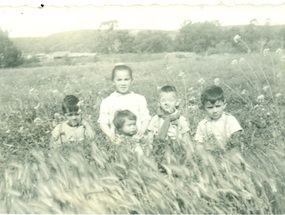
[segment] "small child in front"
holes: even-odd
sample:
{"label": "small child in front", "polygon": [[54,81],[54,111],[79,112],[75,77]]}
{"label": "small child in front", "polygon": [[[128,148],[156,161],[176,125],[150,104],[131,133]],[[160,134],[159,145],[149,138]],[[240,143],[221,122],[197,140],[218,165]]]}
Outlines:
{"label": "small child in front", "polygon": [[230,114],[224,111],[226,107],[226,101],[224,97],[224,93],[221,87],[213,85],[208,87],[202,92],[201,97],[201,101],[203,108],[206,113],[206,118],[199,122],[196,133],[194,138],[197,142],[201,143],[205,143],[209,139],[213,138],[219,143],[222,148],[225,148],[227,143],[230,139],[233,134],[237,132],[242,131],[242,128],[236,118]]}
{"label": "small child in front", "polygon": [[139,142],[140,138],[137,134],[137,118],[135,114],[128,110],[123,110],[121,111],[117,111],[114,117],[113,123],[115,127],[116,141],[114,142],[119,144],[126,141],[131,144],[131,148],[140,155],[143,154],[143,151],[138,142]]}
{"label": "small child in front", "polygon": [[131,112],[132,111],[127,110],[123,110],[121,111],[117,111],[114,118],[113,123],[115,127],[115,133],[118,138],[123,137],[132,137],[137,134],[137,127],[136,123],[137,119],[136,115]]}
{"label": "small child in front", "polygon": [[63,144],[71,142],[76,142],[81,141],[87,139],[93,140],[95,136],[94,132],[90,124],[82,118],[82,114],[80,109],[78,105],[79,101],[79,100],[76,96],[72,95],[68,95],[64,98],[62,106],[62,110],[66,119],[67,120],[62,123],[58,124],[53,130],[51,134],[52,134],[51,141],[51,147],[54,148]]}
{"label": "small child in front", "polygon": [[182,140],[187,143],[191,142],[190,141],[189,132],[190,131],[188,123],[185,117],[181,115],[180,111],[177,109],[181,101],[179,98],[175,87],[167,85],[163,87],[159,90],[158,107],[157,114],[152,118],[148,128],[148,139],[151,144],[155,139],[164,140],[168,139],[177,140]]}
{"label": "small child in front", "polygon": [[112,76],[111,78],[115,87],[116,91],[102,101],[100,108],[99,118],[98,121],[101,129],[112,142],[115,142],[116,138],[115,133],[115,128],[113,122],[114,117],[116,112],[120,110],[128,110],[135,114],[137,118],[136,124],[138,129],[137,135],[142,138],[148,127],[150,119],[149,111],[147,107],[147,103],[145,97],[130,91],[130,88],[133,81],[133,77],[131,68],[125,65],[116,65],[112,71]]}

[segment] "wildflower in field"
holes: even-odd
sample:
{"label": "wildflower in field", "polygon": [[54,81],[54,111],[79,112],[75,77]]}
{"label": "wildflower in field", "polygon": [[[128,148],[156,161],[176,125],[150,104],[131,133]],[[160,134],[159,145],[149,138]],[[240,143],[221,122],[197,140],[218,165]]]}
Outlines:
{"label": "wildflower in field", "polygon": [[238,34],[236,35],[235,35],[233,39],[235,43],[237,43],[241,40],[241,36]]}
{"label": "wildflower in field", "polygon": [[36,110],[40,107],[41,103],[39,103],[33,108]]}
{"label": "wildflower in field", "polygon": [[55,94],[59,94],[59,91],[57,90],[53,90],[52,93]]}
{"label": "wildflower in field", "polygon": [[82,100],[80,100],[77,104],[78,107],[82,107],[84,101]]}
{"label": "wildflower in field", "polygon": [[195,90],[193,89],[195,88],[192,87],[188,88],[189,93],[190,92],[193,92]]}
{"label": "wildflower in field", "polygon": [[34,124],[38,126],[39,124],[40,126],[42,122],[41,118],[38,117],[34,119]]}
{"label": "wildflower in field", "polygon": [[72,87],[71,86],[69,83],[67,83],[64,90],[64,94],[65,92],[66,94],[71,92]]}
{"label": "wildflower in field", "polygon": [[264,98],[265,98],[263,94],[262,94],[258,96],[256,100],[258,103],[263,103],[264,102]]}
{"label": "wildflower in field", "polygon": [[240,62],[241,64],[245,62],[245,60],[242,56],[239,60],[239,64]]}
{"label": "wildflower in field", "polygon": [[29,90],[29,94],[31,95],[36,93],[38,91],[36,89],[32,88]]}
{"label": "wildflower in field", "polygon": [[246,89],[242,90],[241,95],[244,95],[248,92],[245,90]]}
{"label": "wildflower in field", "polygon": [[232,60],[231,64],[234,65],[236,65],[238,63],[237,59],[233,59],[235,60]]}
{"label": "wildflower in field", "polygon": [[185,75],[185,73],[183,72],[181,72],[177,75],[180,77],[184,77]]}
{"label": "wildflower in field", "polygon": [[278,48],[275,53],[278,55],[282,55],[283,54],[283,50],[280,48]]}
{"label": "wildflower in field", "polygon": [[171,70],[171,68],[172,67],[168,66],[167,65],[166,70]]}
{"label": "wildflower in field", "polygon": [[266,92],[270,87],[267,85],[263,87],[263,91],[265,91]]}
{"label": "wildflower in field", "polygon": [[31,93],[35,91],[34,87],[33,89],[32,87],[29,91],[29,93]]}
{"label": "wildflower in field", "polygon": [[188,109],[193,110],[198,110],[199,108],[199,106],[197,105],[190,105],[189,104]]}
{"label": "wildflower in field", "polygon": [[188,102],[194,103],[196,100],[197,99],[193,96],[191,96],[188,100],[190,101]]}
{"label": "wildflower in field", "polygon": [[215,78],[214,81],[214,83],[217,87],[220,83],[220,79],[219,78]]}
{"label": "wildflower in field", "polygon": [[59,113],[55,113],[54,116],[54,118],[60,118],[60,114]]}
{"label": "wildflower in field", "polygon": [[24,131],[24,127],[22,125],[19,130],[20,133],[23,133]]}
{"label": "wildflower in field", "polygon": [[280,93],[278,93],[274,96],[277,98],[281,97],[282,94]]}
{"label": "wildflower in field", "polygon": [[281,61],[285,62],[285,56],[284,54],[281,58]]}
{"label": "wildflower in field", "polygon": [[263,55],[266,56],[267,56],[270,50],[271,49],[267,48],[263,50]]}
{"label": "wildflower in field", "polygon": [[205,84],[205,80],[202,78],[197,81],[200,85],[204,85]]}

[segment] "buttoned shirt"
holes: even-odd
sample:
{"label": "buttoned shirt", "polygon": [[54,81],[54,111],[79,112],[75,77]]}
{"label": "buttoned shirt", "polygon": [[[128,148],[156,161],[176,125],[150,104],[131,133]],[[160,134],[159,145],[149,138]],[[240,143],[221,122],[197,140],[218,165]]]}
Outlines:
{"label": "buttoned shirt", "polygon": [[78,142],[79,141],[83,141],[84,139],[89,138],[93,136],[93,132],[91,128],[92,127],[81,125],[73,127],[67,124],[69,123],[66,122],[65,122],[58,124],[53,130],[51,134],[52,134],[52,137],[56,140],[55,144],[60,144],[74,141]]}
{"label": "buttoned shirt", "polygon": [[195,140],[202,143],[213,137],[220,143],[222,143],[224,146],[234,132],[241,131],[242,129],[238,121],[235,117],[228,113],[224,112],[221,117],[217,120],[213,120],[208,117],[207,117],[201,121],[198,125],[197,130],[195,136]]}

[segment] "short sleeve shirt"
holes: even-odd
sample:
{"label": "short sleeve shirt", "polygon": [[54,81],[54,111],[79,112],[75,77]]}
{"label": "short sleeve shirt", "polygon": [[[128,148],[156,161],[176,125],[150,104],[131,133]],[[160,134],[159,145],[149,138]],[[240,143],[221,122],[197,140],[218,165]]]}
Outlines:
{"label": "short sleeve shirt", "polygon": [[81,141],[90,136],[91,136],[93,131],[90,131],[83,125],[78,126],[74,127],[69,126],[67,122],[62,122],[64,123],[59,124],[53,129],[52,134],[53,138],[55,139],[58,144],[70,142],[75,141]]}
{"label": "short sleeve shirt", "polygon": [[134,113],[137,117],[137,124],[138,128],[140,128],[142,123],[146,120],[150,120],[151,118],[149,114],[149,111],[147,107],[147,103],[145,97],[141,95],[132,92],[127,94],[122,94],[115,92],[103,100],[100,106],[100,112],[98,122],[101,123],[105,123],[109,125],[111,128],[113,125],[113,121],[115,113],[120,110],[128,110]]}
{"label": "short sleeve shirt", "polygon": [[242,130],[242,128],[239,123],[238,121],[235,117],[228,113],[223,113],[223,114],[220,119],[219,119],[215,121],[208,118],[203,119],[198,125],[197,130],[195,136],[195,140],[202,143],[213,137],[219,142],[225,144],[226,142],[234,132],[236,132]]}
{"label": "short sleeve shirt", "polygon": [[[180,116],[178,120],[178,125],[174,124],[170,124],[169,130],[173,130],[175,132],[171,132],[174,133],[178,132],[177,135],[180,139],[182,136],[182,135],[189,131],[190,131],[189,125],[186,118],[184,116]],[[148,127],[148,130],[153,132],[155,137],[156,136],[157,136],[165,120],[157,115],[155,115],[151,120],[151,121]]]}

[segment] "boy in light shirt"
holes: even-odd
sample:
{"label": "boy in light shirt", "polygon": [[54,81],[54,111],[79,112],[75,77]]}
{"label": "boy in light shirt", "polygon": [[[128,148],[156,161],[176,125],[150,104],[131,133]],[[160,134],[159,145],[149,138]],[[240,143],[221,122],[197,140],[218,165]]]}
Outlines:
{"label": "boy in light shirt", "polygon": [[50,142],[51,146],[51,148],[56,148],[62,145],[63,144],[67,144],[71,142],[80,142],[87,139],[92,141],[95,137],[95,135],[94,131],[89,122],[83,119],[82,118],[82,114],[79,105],[79,100],[76,96],[72,95],[68,95],[64,98],[62,106],[62,110],[66,119],[67,120],[59,124],[55,127],[51,133],[52,134]]}
{"label": "boy in light shirt", "polygon": [[206,114],[206,116],[203,120],[199,122],[196,133],[194,139],[200,143],[204,143],[211,139],[215,139],[216,141],[222,149],[225,149],[227,144],[232,136],[238,132],[242,132],[242,128],[236,118],[230,114],[224,111],[226,107],[226,101],[224,97],[224,93],[221,87],[215,85],[206,88],[201,95],[201,100],[203,108]]}
{"label": "boy in light shirt", "polygon": [[158,107],[157,114],[152,118],[148,128],[148,139],[151,144],[155,139],[163,141],[167,139],[176,140],[182,140],[183,142],[190,143],[189,131],[190,131],[187,119],[182,115],[178,109],[177,109],[181,101],[178,96],[175,86],[168,86],[168,85],[161,88],[159,92]]}

